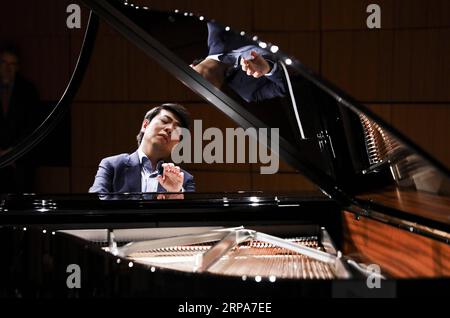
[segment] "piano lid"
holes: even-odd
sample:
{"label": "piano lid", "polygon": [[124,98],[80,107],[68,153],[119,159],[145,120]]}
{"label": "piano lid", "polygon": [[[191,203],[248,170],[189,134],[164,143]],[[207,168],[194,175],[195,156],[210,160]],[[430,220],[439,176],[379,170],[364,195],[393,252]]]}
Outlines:
{"label": "piano lid", "polygon": [[[367,213],[373,209],[380,210],[402,217],[408,216],[415,220],[431,220],[448,226],[450,222],[450,186],[448,169],[374,114],[334,86],[322,79],[298,60],[284,52],[274,45],[201,16],[183,12],[164,12],[145,7],[132,6],[130,2],[117,1],[83,0],[92,10],[192,90],[244,128],[279,128],[279,146],[278,153],[281,158],[314,182],[329,196],[341,202],[343,206],[356,212]],[[240,71],[240,61],[232,57],[241,56],[251,59],[251,51],[255,51],[267,61],[270,67],[270,75],[256,79]],[[226,76],[217,78],[190,66],[209,55],[215,56],[205,62],[226,64]],[[269,147],[276,136],[272,135],[267,143]]]}
{"label": "piano lid", "polygon": [[[243,32],[237,32],[227,26],[187,12],[164,12],[145,7],[134,6],[131,2],[87,0],[86,4],[127,38],[141,48],[187,86],[244,128],[279,128],[279,156],[313,181],[327,194],[348,206],[353,205],[364,210],[388,208],[392,211],[414,215],[450,225],[450,174],[448,169],[366,108],[310,70],[298,60],[283,52],[278,47]],[[240,71],[238,56],[249,58],[249,51],[255,51],[271,63],[273,74],[256,79]],[[217,82],[218,78],[192,65],[196,59],[213,64],[218,62],[210,59],[202,60],[209,55],[227,64],[226,75]]]}

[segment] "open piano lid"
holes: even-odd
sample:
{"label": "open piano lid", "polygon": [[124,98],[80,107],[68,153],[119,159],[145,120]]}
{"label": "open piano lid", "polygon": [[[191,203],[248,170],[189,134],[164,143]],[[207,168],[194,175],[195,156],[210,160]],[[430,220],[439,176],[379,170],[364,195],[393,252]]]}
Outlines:
{"label": "open piano lid", "polygon": [[[193,14],[178,11],[166,12],[135,6],[127,2],[86,0],[86,4],[133,43],[142,49],[178,79],[245,129],[252,127],[259,128],[279,128],[279,154],[281,158],[317,184],[325,193],[356,213],[369,213],[373,210],[379,210],[423,224],[437,223],[447,229],[450,222],[450,193],[449,170],[371,112],[338,89],[321,78],[298,61],[272,46],[242,32],[236,32],[229,27]],[[245,46],[252,45],[265,50],[283,75],[282,93],[249,95],[248,90],[229,84],[228,88],[218,89],[189,66],[193,60],[207,56],[209,43],[213,43],[218,37],[222,43],[221,49],[228,53]],[[251,87],[251,77],[241,82]]]}
{"label": "open piano lid", "polygon": [[[328,83],[295,59],[273,46],[204,18],[183,12],[164,12],[142,7],[132,6],[129,2],[115,1],[84,0],[86,4],[95,12],[187,86],[232,119],[243,128],[279,128],[279,155],[282,159],[314,182],[330,197],[338,201],[349,211],[374,216],[379,211],[400,219],[448,231],[450,224],[450,173],[445,167],[375,115],[334,86]],[[189,66],[194,59],[205,57],[208,53],[208,37],[214,34],[233,43],[239,43],[240,47],[250,45],[266,51],[282,76],[282,82],[277,83],[279,89],[272,94],[253,94],[234,85],[219,90]],[[244,78],[245,85],[252,87],[254,78]],[[231,46],[225,49],[225,54],[239,47]],[[216,26],[213,33],[210,25]]]}

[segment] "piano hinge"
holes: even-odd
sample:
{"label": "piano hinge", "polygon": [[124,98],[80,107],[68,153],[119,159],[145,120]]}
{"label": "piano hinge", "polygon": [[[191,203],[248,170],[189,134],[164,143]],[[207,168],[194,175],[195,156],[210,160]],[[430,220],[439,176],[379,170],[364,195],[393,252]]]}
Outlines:
{"label": "piano hinge", "polygon": [[333,143],[331,137],[328,133],[327,130],[323,130],[325,131],[320,131],[316,136],[319,143],[319,147],[321,150],[325,150],[327,145],[329,145],[329,148],[331,151],[333,158],[336,158],[336,155],[334,150]]}
{"label": "piano hinge", "polygon": [[363,216],[368,217],[370,216],[370,212],[369,210],[353,204],[346,209],[350,212],[354,213],[355,219],[359,221],[362,215]]}

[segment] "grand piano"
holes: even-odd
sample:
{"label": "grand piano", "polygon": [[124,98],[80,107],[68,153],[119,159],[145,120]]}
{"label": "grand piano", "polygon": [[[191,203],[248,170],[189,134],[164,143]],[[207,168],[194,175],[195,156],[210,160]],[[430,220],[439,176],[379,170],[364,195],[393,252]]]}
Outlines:
{"label": "grand piano", "polygon": [[84,0],[85,5],[92,10],[82,49],[69,84],[57,106],[43,124],[12,150],[0,157],[0,168],[7,165],[32,149],[51,132],[67,110],[80,84],[94,46],[99,18],[103,19],[188,87],[243,128],[279,128],[278,156],[321,188],[321,193],[299,192],[286,194],[260,192],[184,193],[183,198],[160,200],[157,195],[138,193],[48,195],[40,194],[2,194],[0,202],[0,238],[3,246],[0,267],[0,297],[21,298],[163,297],[277,296],[290,298],[309,297],[394,297],[447,294],[450,281],[450,172],[447,168],[365,107],[309,69],[299,61],[268,43],[224,26],[224,31],[248,45],[256,45],[270,54],[282,75],[285,91],[283,95],[256,101],[246,101],[237,89],[218,89],[189,66],[192,60],[207,55],[208,19],[180,11],[164,12],[122,1]]}

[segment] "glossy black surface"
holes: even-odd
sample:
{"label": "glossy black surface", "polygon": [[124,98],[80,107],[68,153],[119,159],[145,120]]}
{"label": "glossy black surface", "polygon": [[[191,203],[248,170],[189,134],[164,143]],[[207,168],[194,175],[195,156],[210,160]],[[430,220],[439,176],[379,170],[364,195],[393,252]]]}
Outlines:
{"label": "glossy black surface", "polygon": [[317,218],[333,227],[338,223],[333,223],[338,206],[335,202],[323,196],[314,193],[292,196],[281,196],[256,193],[220,193],[202,194],[192,193],[187,195],[183,200],[163,200],[143,198],[148,195],[139,195],[140,199],[136,199],[136,195],[117,195],[115,200],[102,200],[96,195],[44,195],[11,196],[1,201],[0,212],[0,222],[5,225],[34,224],[53,224],[55,228],[61,227],[68,228],[101,228],[113,226],[124,227],[132,225],[137,227],[158,226],[162,223],[183,226],[194,224],[209,225],[214,224],[239,226],[243,224],[258,222],[278,224],[289,224],[295,222],[310,222]]}
{"label": "glossy black surface", "polygon": [[[86,2],[94,11],[191,89],[227,115],[243,128],[280,128],[279,153],[281,158],[315,183],[326,193],[345,206],[355,205],[364,209],[374,202],[383,207],[385,203],[370,193],[392,190],[406,192],[429,192],[446,199],[450,193],[449,173],[446,168],[368,110],[339,89],[318,76],[299,61],[280,50],[270,53],[271,45],[259,39],[255,40],[248,34],[243,35],[219,22],[212,21],[223,28],[222,33],[238,42],[262,47],[277,60],[279,68],[286,67],[285,84],[292,87],[285,96],[257,101],[245,101],[225,86],[219,89],[192,69],[189,65],[193,59],[207,55],[208,49],[208,20],[192,14],[174,11],[162,12],[151,8],[147,10],[133,7],[120,1],[103,2],[90,0]],[[374,160],[371,156],[373,146],[367,134],[373,127],[380,128],[382,143],[395,145],[380,159]],[[396,208],[415,217],[417,213],[398,202]],[[363,120],[369,121],[371,128],[365,128]],[[355,198],[364,193],[364,200]]]}

